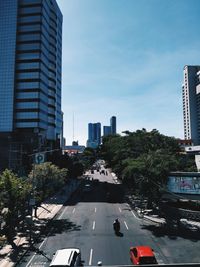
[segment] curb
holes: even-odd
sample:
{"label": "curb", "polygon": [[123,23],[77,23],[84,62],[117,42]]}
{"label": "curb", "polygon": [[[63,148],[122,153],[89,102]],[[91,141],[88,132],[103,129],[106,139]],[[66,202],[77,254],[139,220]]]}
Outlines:
{"label": "curb", "polygon": [[[144,214],[143,213],[140,208],[136,207],[134,203],[131,200],[129,195],[128,197],[127,195],[126,200],[128,203],[129,204],[131,209],[135,211],[138,218],[141,219],[149,220],[150,221],[160,225],[164,225],[166,223],[164,222],[163,222],[156,220],[153,218],[151,218],[151,217]],[[132,206],[134,206],[134,208],[131,207]]]}

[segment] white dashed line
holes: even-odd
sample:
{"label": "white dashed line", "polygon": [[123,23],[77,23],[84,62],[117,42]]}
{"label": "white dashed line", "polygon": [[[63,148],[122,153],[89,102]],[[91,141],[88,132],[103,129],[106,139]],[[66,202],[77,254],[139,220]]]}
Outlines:
{"label": "white dashed line", "polygon": [[75,207],[72,212],[73,213],[75,213]]}
{"label": "white dashed line", "polygon": [[126,222],[124,220],[125,227],[126,225],[127,231],[129,229]]}
{"label": "white dashed line", "polygon": [[92,259],[93,253],[93,249],[91,249],[90,252],[89,264],[87,265],[92,265]]}
{"label": "white dashed line", "polygon": [[92,228],[94,231],[95,227],[95,221],[93,221],[93,226]]}
{"label": "white dashed line", "polygon": [[[28,267],[29,265],[37,254],[37,251],[31,258],[27,265],[25,266]],[[40,243],[39,249],[40,249],[46,240],[48,238],[45,238],[41,244]]]}
{"label": "white dashed line", "polygon": [[94,212],[95,210],[95,214],[97,210],[96,206]]}
{"label": "white dashed line", "polygon": [[122,212],[121,208],[119,206],[119,211]]}
{"label": "white dashed line", "polygon": [[131,212],[136,219],[136,216],[132,210]]}

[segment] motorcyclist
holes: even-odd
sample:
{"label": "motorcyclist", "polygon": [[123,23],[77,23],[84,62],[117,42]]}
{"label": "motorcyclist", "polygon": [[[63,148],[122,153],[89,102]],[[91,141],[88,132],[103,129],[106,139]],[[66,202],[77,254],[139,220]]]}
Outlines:
{"label": "motorcyclist", "polygon": [[118,219],[116,219],[113,223],[113,227],[116,232],[119,232],[120,230],[120,223]]}

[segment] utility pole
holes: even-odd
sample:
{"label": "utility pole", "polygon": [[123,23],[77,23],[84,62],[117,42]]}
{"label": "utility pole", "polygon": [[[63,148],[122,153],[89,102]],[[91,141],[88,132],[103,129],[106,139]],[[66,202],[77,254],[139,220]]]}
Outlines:
{"label": "utility pole", "polygon": [[37,164],[45,163],[44,162],[44,156],[46,153],[50,153],[56,151],[60,151],[60,149],[52,149],[54,150],[50,150],[34,153],[28,156],[33,157],[33,173],[32,184],[32,188],[31,197],[29,201],[29,205],[31,208],[31,215],[27,216],[29,227],[30,225],[30,232],[29,239],[30,247],[32,247],[33,243],[33,231],[32,233],[33,228],[34,227],[32,227],[34,223],[33,220],[33,207],[35,207],[35,217],[37,217],[37,213],[36,215],[37,210],[35,198],[35,185],[36,187],[35,180],[35,168]]}
{"label": "utility pole", "polygon": [[74,111],[73,114],[73,130],[72,143],[74,140]]}

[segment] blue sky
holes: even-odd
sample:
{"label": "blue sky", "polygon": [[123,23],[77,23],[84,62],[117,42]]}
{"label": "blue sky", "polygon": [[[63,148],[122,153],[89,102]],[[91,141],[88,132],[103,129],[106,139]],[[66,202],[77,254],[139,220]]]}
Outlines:
{"label": "blue sky", "polygon": [[100,122],[104,125],[109,125],[110,117],[114,115],[117,117],[117,133],[127,130],[133,131],[143,128],[148,130],[157,129],[163,134],[183,138],[182,95],[181,89],[184,65],[200,65],[200,46],[199,23],[200,1],[196,0],[57,0],[59,6],[63,15],[62,97],[62,109],[64,113],[64,133],[67,144],[71,144],[73,137],[73,113],[74,115],[74,139],[79,140],[79,144],[85,145],[87,138],[87,128],[89,122]]}

